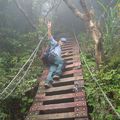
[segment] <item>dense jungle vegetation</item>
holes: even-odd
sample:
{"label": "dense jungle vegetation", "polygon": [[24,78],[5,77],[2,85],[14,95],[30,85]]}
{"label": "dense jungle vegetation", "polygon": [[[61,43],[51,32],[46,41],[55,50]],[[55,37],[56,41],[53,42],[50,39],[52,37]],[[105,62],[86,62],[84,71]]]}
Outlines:
{"label": "dense jungle vegetation", "polygon": [[[35,48],[39,41],[37,37],[38,33],[38,31],[41,36],[43,36],[46,30],[45,29],[44,25],[38,21],[37,22],[38,16],[35,10],[35,7],[39,7],[38,6],[32,3],[32,0],[21,3],[22,7],[24,7],[25,10],[30,18],[31,19],[36,20],[37,28],[37,32],[34,30],[26,19],[16,6],[14,1],[2,0],[0,0],[0,91],[1,93],[4,89],[10,82],[17,73],[22,66],[27,60]],[[37,90],[33,87],[36,87],[38,82],[37,81],[37,77],[41,75],[43,68],[38,55],[29,71],[29,73],[21,82],[12,94],[7,98],[3,101],[2,99],[0,102],[0,120],[14,120],[23,119],[29,105],[30,104],[31,104],[33,100],[32,96],[34,95],[34,91]],[[23,70],[23,74],[25,72],[26,68]]]}
{"label": "dense jungle vegetation", "polygon": [[[117,0],[116,4],[112,7],[108,7],[101,2],[98,3],[101,8],[105,13],[105,18],[101,22],[101,28],[103,40],[104,52],[104,57],[103,62],[100,66],[99,70],[96,69],[95,57],[94,52],[94,43],[90,36],[86,36],[86,33],[79,32],[78,38],[80,38],[80,43],[82,52],[81,59],[83,64],[85,83],[85,87],[87,95],[87,99],[88,103],[90,116],[91,120],[118,120],[118,119],[106,101],[102,94],[100,90],[92,78],[86,67],[86,64],[84,63],[83,56],[87,62],[94,76],[97,80],[103,89],[105,93],[113,104],[116,109],[116,111],[120,113],[120,23],[120,1]],[[46,27],[44,24],[42,17],[42,8],[44,12],[46,12],[43,7],[44,0],[40,0],[19,1],[21,5],[27,13],[29,18],[36,24],[37,30],[33,29],[33,28],[29,23],[25,17],[20,11],[17,7],[14,0],[0,0],[0,94],[14,77],[22,66],[27,60],[35,48],[39,41],[38,38],[38,34],[43,37],[46,32]],[[41,75],[44,67],[42,63],[39,58],[39,54],[38,54],[29,71],[27,75],[16,88],[13,93],[4,100],[0,100],[0,120],[23,120],[27,112],[29,107],[33,101],[33,97],[37,89],[38,82],[37,78]],[[23,72],[24,73],[26,69],[24,69]],[[48,39],[46,37],[45,41]]]}
{"label": "dense jungle vegetation", "polygon": [[[103,5],[101,7],[106,11],[107,15],[104,19],[102,29],[103,38],[104,54],[104,58],[103,62],[100,66],[100,69],[96,71],[95,65],[96,66],[95,62],[94,47],[93,40],[89,37],[91,36],[87,36],[83,33],[79,34],[81,49],[82,50],[81,57],[82,61],[84,65],[83,64],[84,72],[84,77],[86,81],[86,86],[85,86],[89,108],[90,114],[92,120],[118,120],[118,119],[111,108],[108,104],[108,103],[103,96],[103,95],[99,88],[94,79],[95,78],[102,88],[107,96],[115,107],[117,112],[120,113],[120,24],[119,26],[120,19],[119,12],[120,14],[119,8],[116,6],[120,6],[117,4],[112,8],[107,9],[107,6]],[[92,77],[89,71],[88,73],[88,70],[84,61],[84,59],[92,72],[93,76]]]}

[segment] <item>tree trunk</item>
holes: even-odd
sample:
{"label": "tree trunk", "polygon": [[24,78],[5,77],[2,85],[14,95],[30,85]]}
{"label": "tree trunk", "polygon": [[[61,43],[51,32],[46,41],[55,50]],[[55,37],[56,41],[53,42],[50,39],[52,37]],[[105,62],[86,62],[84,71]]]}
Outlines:
{"label": "tree trunk", "polygon": [[98,68],[99,66],[102,61],[103,52],[102,52],[103,50],[101,38],[102,35],[96,23],[92,18],[92,16],[93,14],[88,11],[90,10],[88,10],[86,5],[85,0],[80,0],[80,3],[85,14],[84,14],[77,9],[71,2],[70,4],[70,0],[63,0],[66,4],[72,11],[76,16],[85,21],[85,23],[87,26],[90,32],[95,43],[95,49],[96,63]]}
{"label": "tree trunk", "polygon": [[98,69],[101,62],[102,63],[103,50],[102,43],[102,37],[101,39],[102,35],[101,32],[98,27],[96,23],[97,22],[93,20],[92,17],[93,13],[92,15],[87,8],[85,1],[86,0],[80,0],[80,5],[81,3],[82,8],[85,13],[87,20],[86,18],[86,22],[91,33],[93,39],[95,43],[95,50],[96,62]]}

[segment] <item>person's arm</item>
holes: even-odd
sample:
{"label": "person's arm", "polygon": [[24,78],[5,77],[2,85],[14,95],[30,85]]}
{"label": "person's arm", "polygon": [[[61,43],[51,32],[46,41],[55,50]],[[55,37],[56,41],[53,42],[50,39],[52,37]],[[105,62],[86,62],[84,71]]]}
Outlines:
{"label": "person's arm", "polygon": [[57,44],[57,42],[53,37],[51,32],[52,30],[51,31],[52,26],[51,21],[48,21],[48,26],[47,24],[48,28],[48,39],[51,40],[51,45],[53,45]]}
{"label": "person's arm", "polygon": [[48,30],[48,39],[51,39],[52,37],[51,28],[52,26],[50,21],[48,21],[48,26],[47,24]]}

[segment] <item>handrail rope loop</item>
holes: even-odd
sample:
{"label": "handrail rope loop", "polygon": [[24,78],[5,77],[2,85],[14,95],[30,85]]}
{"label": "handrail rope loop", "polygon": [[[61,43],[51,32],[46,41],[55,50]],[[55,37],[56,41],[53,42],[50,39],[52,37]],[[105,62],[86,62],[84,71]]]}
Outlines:
{"label": "handrail rope loop", "polygon": [[[18,74],[13,79],[7,86],[3,91],[2,93],[0,93],[1,96],[0,96],[0,99],[2,99],[2,96],[5,92],[7,92],[7,90],[11,84],[12,85],[12,83],[14,83],[15,80],[16,80],[17,77],[18,77],[19,73],[22,71],[26,64],[31,60],[30,64],[29,65],[23,76],[22,76],[22,78],[18,80],[20,80],[24,79],[25,75],[26,75],[30,67],[32,65],[33,60],[35,59],[37,53],[42,42],[45,38],[47,36],[47,32],[44,37],[40,39],[40,40],[37,46],[27,61],[26,61],[26,63],[22,66],[22,68],[19,70]],[[18,82],[19,83],[19,81]],[[32,57],[33,57],[33,58]],[[32,59],[31,59],[32,58]],[[26,71],[27,71],[27,72]],[[13,89],[14,89],[14,88]],[[12,91],[13,91],[13,90]]]}
{"label": "handrail rope loop", "polygon": [[13,88],[8,95],[1,99],[3,99],[3,100],[9,97],[15,89],[17,87],[27,74],[34,60],[36,56],[37,51],[34,55],[32,60],[27,69],[22,77],[22,78],[19,79],[18,83],[16,83],[16,84]]}
{"label": "handrail rope loop", "polygon": [[[11,81],[9,84],[11,84],[18,76],[20,73],[31,59],[33,57],[34,54],[35,53],[36,49],[33,52],[24,65],[20,69],[14,78]],[[0,93],[0,96],[6,90],[7,87],[3,90],[3,92]],[[37,48],[37,47],[36,47]]]}
{"label": "handrail rope loop", "polygon": [[[39,47],[40,46],[44,38],[47,36],[47,33],[45,35],[42,40],[40,40],[40,42],[38,43],[38,45],[29,58],[26,62],[21,68],[18,72],[15,77],[11,80],[11,82],[7,85],[7,87],[0,93],[0,99],[2,99],[2,96],[5,92],[7,92],[7,88],[9,88],[10,85],[11,85],[21,72],[27,64],[31,60],[31,63],[29,65],[26,71],[25,72],[21,79],[18,80],[22,81],[22,79],[24,79],[24,78],[27,73],[29,71],[30,67],[32,65],[32,62],[34,61],[34,59],[37,53],[37,50],[39,49]],[[11,94],[17,86],[20,83],[18,82],[17,85],[13,89],[4,99],[6,99]],[[52,10],[50,12],[53,10],[54,10],[55,7],[52,8]],[[59,5],[57,6],[58,9]],[[32,57],[33,57],[33,60]],[[61,0],[60,0],[61,1]],[[61,4],[61,3],[60,4]],[[32,59],[32,60],[31,60]]]}
{"label": "handrail rope loop", "polygon": [[97,80],[93,75],[90,69],[88,64],[87,63],[82,51],[80,47],[80,45],[78,41],[78,39],[74,31],[74,36],[76,41],[78,45],[78,47],[81,53],[81,55],[88,70],[92,78],[96,83],[103,95],[105,99],[111,107],[112,109],[119,119],[120,119],[120,114],[116,111],[115,107],[114,107],[109,99],[105,93],[101,86],[98,82]]}
{"label": "handrail rope loop", "polygon": [[4,99],[5,99],[10,96],[13,91],[14,91],[18,84],[19,86],[20,83],[24,78],[27,74],[32,64],[33,63],[38,51],[40,46],[42,42],[46,36],[47,34],[39,41],[41,42],[39,42],[34,55],[32,60],[31,61],[31,62],[28,67],[23,76],[21,77],[23,78],[20,78],[17,84],[16,83],[16,87],[15,85],[13,89]]}

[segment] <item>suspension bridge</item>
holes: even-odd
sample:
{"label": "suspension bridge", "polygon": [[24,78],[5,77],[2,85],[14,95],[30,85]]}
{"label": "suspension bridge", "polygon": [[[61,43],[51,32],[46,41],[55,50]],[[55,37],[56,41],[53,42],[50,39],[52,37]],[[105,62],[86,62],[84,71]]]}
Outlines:
{"label": "suspension bridge", "polygon": [[[53,83],[53,87],[49,88],[50,89],[45,89],[44,84],[48,73],[48,69],[46,68],[43,72],[42,76],[39,77],[39,85],[38,90],[34,99],[34,101],[25,119],[26,120],[89,120],[89,116],[85,91],[84,88],[84,83],[82,66],[81,62],[80,55],[81,54],[83,60],[91,76],[91,77],[96,84],[111,108],[120,120],[120,116],[111,102],[103,90],[101,86],[98,82],[96,78],[95,78],[90,70],[89,66],[86,61],[83,55],[77,38],[75,32],[72,37],[66,35],[67,41],[62,47],[62,57],[66,62],[65,70],[60,80]],[[7,99],[21,82],[28,73],[29,70],[36,56],[40,46],[47,35],[47,33],[42,37],[39,36],[39,42],[35,49],[29,58],[9,84],[8,84],[0,94],[0,99],[3,100]],[[23,72],[23,71],[27,64],[27,68],[25,72]],[[20,79],[19,74],[20,76],[22,71],[23,73],[22,77]]]}
{"label": "suspension bridge", "polygon": [[[65,70],[60,80],[53,83],[53,87],[46,89],[44,87],[45,80],[48,72],[48,69],[44,70],[42,75],[39,79],[39,87],[33,104],[30,109],[29,113],[26,119],[27,120],[58,120],[88,120],[88,116],[87,105],[84,88],[84,83],[82,71],[82,66],[80,60],[79,46],[78,46],[76,40],[75,42],[75,38],[68,38],[66,43],[62,46],[62,56],[63,58],[66,62]],[[67,52],[68,54],[66,55],[65,53]]]}
{"label": "suspension bridge", "polygon": [[[65,70],[60,80],[53,83],[53,87],[46,89],[44,88],[44,84],[46,77],[48,73],[48,69],[46,68],[43,72],[42,76],[40,77],[39,78],[39,86],[33,103],[31,107],[30,108],[28,115],[26,116],[26,120],[89,120],[89,115],[87,106],[86,93],[85,95],[84,84],[83,74],[80,56],[80,52],[81,52],[79,44],[75,35],[72,36],[66,36],[67,40],[67,41],[62,47],[62,56],[63,58],[66,62]],[[20,83],[24,78],[28,72],[36,56],[40,46],[42,42],[47,35],[47,32],[44,37],[40,38],[38,45],[31,55],[30,57],[22,67],[17,74],[9,84],[0,94],[0,99],[4,100],[5,99],[10,96],[15,89]],[[102,93],[105,99],[108,103],[118,118],[119,119],[120,119],[120,115],[119,114],[114,107],[95,78],[93,77],[88,65],[87,64],[85,60],[84,61],[93,79]],[[28,66],[27,70],[23,73],[23,74],[21,78],[18,77],[20,74],[24,69],[27,64]],[[100,17],[100,19],[105,16],[105,12]],[[111,0],[110,4],[111,4],[113,0]],[[67,52],[70,54],[65,54]],[[52,7],[51,10],[53,9]]]}

